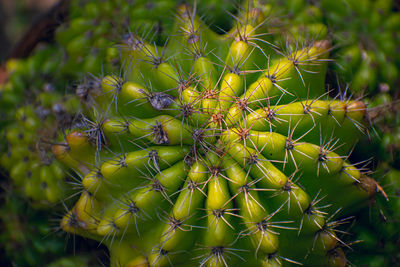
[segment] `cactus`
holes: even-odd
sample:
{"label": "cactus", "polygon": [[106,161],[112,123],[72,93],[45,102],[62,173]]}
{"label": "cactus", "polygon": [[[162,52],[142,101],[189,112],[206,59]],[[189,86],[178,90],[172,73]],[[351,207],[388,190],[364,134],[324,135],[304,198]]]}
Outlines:
{"label": "cactus", "polygon": [[[271,16],[271,22],[278,26],[276,29],[281,32],[283,27],[293,38],[298,39],[304,35],[316,38],[325,38],[326,34],[333,38],[333,48],[331,57],[336,60],[330,65],[339,75],[340,81],[350,85],[351,90],[359,95],[365,92],[377,94],[380,85],[385,84],[392,88],[398,82],[400,62],[398,54],[400,47],[400,38],[398,31],[400,24],[400,17],[399,10],[394,1],[390,0],[379,0],[375,1],[367,0],[358,1],[352,0],[342,0],[338,1],[330,0],[315,1],[297,0],[252,0],[256,5],[261,8]],[[331,77],[336,81],[337,77]]]}
{"label": "cactus", "polygon": [[[69,22],[58,28],[55,38],[63,48],[66,58],[60,70],[66,75],[70,75],[75,78],[78,73],[87,73],[98,74],[102,72],[107,73],[114,70],[112,67],[118,57],[118,52],[112,40],[116,40],[118,35],[128,30],[134,31],[140,35],[151,34],[153,39],[160,43],[165,42],[171,30],[172,25],[170,17],[174,15],[173,11],[179,1],[173,0],[144,1],[140,0],[126,2],[121,0],[112,0],[100,2],[93,0],[88,1],[71,1],[70,16]],[[220,24],[222,28],[231,21],[225,16],[225,12],[232,10],[233,5],[228,1],[222,1],[218,2],[212,1],[201,1],[199,9],[207,7],[207,11],[212,13],[212,19],[225,18]]]}
{"label": "cactus", "polygon": [[0,121],[0,125],[4,126],[13,121],[11,116],[15,115],[15,109],[19,107],[23,104],[28,104],[32,102],[40,92],[42,92],[49,88],[49,84],[53,88],[59,88],[65,84],[65,78],[62,78],[58,73],[59,69],[58,67],[62,61],[62,52],[54,45],[50,45],[43,47],[39,47],[28,59],[11,59],[6,62],[6,70],[8,74],[8,79],[4,84],[0,84],[0,110],[1,116]]}
{"label": "cactus", "polygon": [[10,178],[13,180],[16,191],[33,200],[32,204],[38,207],[49,204],[53,204],[68,196],[71,191],[70,186],[65,181],[66,176],[65,171],[61,164],[55,160],[51,152],[51,143],[58,135],[57,128],[65,127],[74,118],[68,110],[76,110],[79,103],[75,98],[64,99],[54,92],[47,92],[39,95],[37,99],[37,103],[23,106],[15,111],[14,121],[7,126],[1,133],[5,141],[3,150],[8,151],[0,156],[0,163],[9,173]]}
{"label": "cactus", "polygon": [[[168,31],[168,16],[173,15],[172,11],[176,4],[174,0],[156,1],[135,1],[135,5],[123,5],[126,1],[114,0],[98,2],[99,1],[64,1],[69,3],[69,20],[58,27],[54,34],[55,43],[45,44],[40,42],[31,56],[25,59],[9,59],[6,63],[6,71],[9,77],[5,84],[0,85],[0,113],[8,115],[13,114],[13,109],[23,104],[31,104],[30,98],[35,99],[37,95],[44,91],[43,85],[49,83],[62,93],[68,92],[65,87],[77,80],[83,78],[83,73],[90,73],[97,76],[102,72],[110,72],[115,70],[113,67],[118,59],[118,51],[113,42],[118,33],[111,31],[111,27],[120,31],[125,31],[130,28],[134,29],[141,33],[156,32],[155,27],[161,27],[167,30],[153,35],[163,41],[166,37],[160,34]],[[0,123],[4,123],[5,116],[1,116]],[[135,18],[134,23],[130,19],[133,14]],[[160,9],[164,11],[162,15],[154,15],[160,13]],[[25,96],[29,91],[29,97]]]}
{"label": "cactus", "polygon": [[[7,195],[2,194],[1,198],[2,204],[0,208],[0,223],[2,230],[0,237],[1,243],[3,244],[0,252],[2,255],[0,262],[3,266],[42,266],[46,263],[57,258],[66,253],[65,248],[64,239],[58,237],[54,235],[43,237],[48,234],[49,228],[48,220],[51,218],[47,212],[38,212],[34,210],[21,198],[16,195],[11,188],[7,188]],[[43,253],[48,256],[42,257]]]}
{"label": "cactus", "polygon": [[142,33],[152,32],[155,38],[162,40],[166,37],[162,35],[162,29],[170,27],[167,22],[167,18],[172,15],[171,11],[176,4],[173,0],[152,1],[131,1],[135,4],[130,4],[120,0],[104,1],[100,3],[93,1],[71,1],[70,14],[69,22],[57,29],[55,38],[64,51],[66,59],[61,69],[64,74],[74,77],[80,73],[90,73],[95,74],[113,71],[113,65],[118,52],[113,43],[119,31],[126,30],[130,28]]}
{"label": "cactus", "polygon": [[[237,15],[234,27],[224,34],[216,34],[201,21],[193,7],[179,5],[171,36],[162,46],[155,45],[143,35],[130,32],[122,36],[120,45],[121,71],[82,83],[76,88],[85,114],[65,132],[65,138],[51,147],[55,157],[78,174],[80,197],[60,222],[64,231],[97,240],[109,247],[111,266],[233,266],[241,263],[250,266],[281,266],[301,264],[308,266],[345,266],[347,262],[344,250],[348,245],[341,240],[342,226],[350,219],[339,216],[350,214],[367,205],[378,189],[376,182],[348,160],[349,152],[367,129],[366,106],[363,102],[342,97],[328,98],[325,88],[325,76],[331,44],[326,40],[303,40],[294,43],[279,34],[270,34],[264,12],[246,3]],[[282,40],[288,40],[282,48]]]}
{"label": "cactus", "polygon": [[357,266],[395,266],[399,264],[400,260],[400,254],[397,248],[399,244],[400,236],[397,230],[400,224],[400,200],[399,196],[400,176],[399,170],[391,167],[384,163],[379,165],[375,174],[378,180],[385,191],[385,195],[377,198],[374,207],[370,208],[368,212],[363,212],[359,214],[361,223],[356,224],[352,230],[357,239],[362,241],[355,245],[354,247],[362,257],[350,256],[350,261]]}
{"label": "cactus", "polygon": [[362,256],[350,255],[350,261],[357,266],[385,266],[398,265],[400,261],[400,255],[397,249],[399,243],[400,237],[397,230],[400,226],[399,184],[400,180],[398,149],[400,143],[398,132],[399,118],[398,113],[399,105],[397,100],[392,98],[386,86],[381,88],[381,93],[369,99],[369,119],[373,121],[374,129],[373,137],[368,140],[365,136],[360,143],[367,144],[357,146],[353,156],[360,158],[371,159],[369,165],[377,165],[374,176],[379,183],[384,194],[374,200],[372,205],[366,210],[359,211],[358,216],[360,223],[354,225],[351,230],[355,238],[362,241],[354,245],[354,249]]}
{"label": "cactus", "polygon": [[0,240],[2,244],[0,251],[1,256],[0,263],[3,266],[46,266],[50,267],[87,266],[99,266],[99,260],[104,260],[104,252],[95,242],[83,242],[76,236],[76,243],[65,244],[65,237],[54,219],[54,215],[47,210],[39,210],[35,209],[24,199],[15,192],[13,187],[2,182],[2,186],[6,191],[1,193],[1,198],[2,204],[0,208],[0,225],[2,230],[0,234]]}
{"label": "cactus", "polygon": [[370,157],[374,157],[375,162],[383,162],[398,169],[400,166],[399,156],[400,140],[400,134],[399,129],[400,119],[398,111],[400,108],[398,98],[399,97],[390,93],[388,87],[382,87],[380,93],[368,99],[370,109],[369,116],[374,126],[374,130],[376,137],[369,140],[362,140],[370,144],[367,146],[358,148],[357,151],[358,154],[368,155]]}
{"label": "cactus", "polygon": [[333,31],[335,42],[339,48],[337,52],[338,63],[335,68],[340,74],[343,80],[351,84],[352,90],[358,93],[365,91],[378,93],[379,84],[386,84],[393,88],[399,80],[399,75],[400,57],[397,55],[400,48],[400,36],[397,31],[400,26],[400,14],[395,2],[391,0],[381,0],[373,1],[369,0],[355,1],[351,0],[345,1],[339,1],[323,0],[321,3],[321,9],[325,11],[326,22]]}
{"label": "cactus", "polygon": [[[5,83],[0,85],[0,134],[5,140],[1,145],[0,165],[8,172],[13,180],[18,192],[29,198],[34,206],[43,208],[66,198],[71,187],[65,182],[67,178],[59,163],[54,162],[49,143],[57,140],[57,131],[63,129],[75,118],[71,111],[79,109],[77,99],[70,96],[73,82],[82,78],[82,73],[90,73],[97,76],[103,71],[113,71],[118,58],[118,50],[111,41],[113,34],[110,30],[112,23],[116,24],[118,29],[125,30],[129,28],[129,21],[130,13],[135,12],[135,29],[142,32],[153,31],[155,26],[161,27],[161,20],[168,16],[168,10],[175,6],[175,1],[167,1],[153,3],[137,3],[121,10],[116,8],[122,5],[120,1],[106,1],[100,5],[93,1],[72,1],[69,10],[70,20],[57,29],[55,36],[57,44],[39,44],[31,56],[26,59],[9,59],[5,65],[9,77]],[[165,9],[164,16],[156,16],[148,14],[156,9]],[[115,17],[121,19],[116,22]],[[162,41],[162,36],[157,37]],[[163,27],[169,27],[166,23]]]}

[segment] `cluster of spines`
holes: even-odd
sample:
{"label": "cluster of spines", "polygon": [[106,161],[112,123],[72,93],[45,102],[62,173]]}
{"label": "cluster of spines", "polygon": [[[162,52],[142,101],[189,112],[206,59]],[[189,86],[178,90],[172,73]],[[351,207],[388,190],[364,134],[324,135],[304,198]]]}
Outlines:
{"label": "cluster of spines", "polygon": [[[72,110],[75,112],[79,109],[68,96],[71,81],[81,77],[83,72],[97,75],[102,71],[111,71],[118,60],[118,49],[112,46],[110,29],[112,20],[118,13],[121,18],[117,27],[126,29],[123,18],[127,18],[133,10],[138,13],[144,12],[140,16],[145,19],[141,22],[135,21],[137,28],[154,26],[156,18],[148,15],[149,9],[171,9],[176,5],[175,1],[162,1],[146,6],[144,2],[135,1],[135,5],[127,5],[121,10],[117,10],[115,6],[122,6],[122,1],[104,1],[99,5],[93,1],[72,1],[69,5],[69,21],[57,29],[56,38],[57,44],[39,44],[28,59],[11,59],[6,62],[6,70],[8,77],[4,84],[0,84],[0,125],[5,127],[0,131],[5,140],[1,148],[2,154],[1,165],[10,175],[18,191],[32,199],[34,204],[43,203],[55,203],[63,197],[65,175],[59,163],[53,161],[49,152],[50,142],[57,142],[57,131],[69,124]],[[80,99],[87,97],[85,92],[94,86],[88,84],[77,89],[77,93]],[[64,110],[69,108],[69,114]]]}
{"label": "cluster of spines", "polygon": [[398,80],[399,57],[393,56],[399,48],[400,42],[399,36],[396,31],[400,24],[400,15],[393,1],[389,0],[369,1],[371,0],[355,1],[351,0],[344,3],[330,0],[325,0],[318,2],[311,2],[303,0],[275,1],[252,0],[252,2],[272,16],[271,22],[275,25],[274,30],[279,31],[285,30],[292,39],[304,39],[304,36],[321,39],[331,35],[335,49],[331,57],[336,60],[332,66],[339,74],[340,80],[351,85],[351,90],[359,94],[366,90],[377,93],[379,86],[383,84],[393,87]]}
{"label": "cluster of spines", "polygon": [[399,169],[388,166],[386,163],[381,163],[374,175],[382,187],[384,194],[375,200],[375,206],[371,208],[369,214],[362,214],[364,220],[368,220],[372,223],[368,225],[362,224],[357,226],[354,231],[358,238],[365,241],[357,247],[365,253],[368,257],[357,259],[360,263],[366,260],[371,262],[374,266],[397,264],[400,258],[400,255],[396,248],[400,235],[397,230],[400,224],[400,194],[399,190],[400,186]]}
{"label": "cluster of spines", "polygon": [[[329,43],[323,41],[286,53],[276,47],[265,33],[266,28],[261,13],[254,9],[238,18],[237,27],[222,37],[211,32],[186,5],[178,9],[176,28],[177,35],[163,48],[148,43],[134,34],[125,35],[121,53],[127,63],[123,77],[112,75],[105,77],[82,99],[87,110],[86,127],[67,134],[66,143],[53,146],[53,151],[57,158],[82,176],[82,193],[77,203],[63,219],[61,225],[64,230],[97,239],[109,246],[114,264],[126,264],[146,261],[152,266],[187,264],[207,266],[226,266],[242,260],[259,265],[272,266],[288,263],[343,266],[346,262],[341,246],[347,246],[337,237],[336,230],[344,221],[331,221],[340,207],[349,212],[354,204],[364,202],[375,194],[376,184],[340,155],[347,154],[364,129],[365,105],[360,101],[325,99],[324,79]],[[346,198],[338,198],[335,192],[339,189],[346,191]],[[190,256],[190,264],[184,259],[187,252]],[[301,244],[294,248],[290,245],[294,242]]]}
{"label": "cluster of spines", "polygon": [[69,10],[69,21],[57,29],[56,39],[63,48],[66,58],[65,62],[63,62],[62,70],[65,76],[71,75],[75,78],[77,73],[87,73],[98,74],[102,72],[108,72],[113,70],[113,66],[118,63],[118,50],[116,49],[112,40],[116,38],[115,33],[127,28],[131,28],[141,32],[152,32],[155,38],[163,39],[165,34],[169,31],[169,26],[166,19],[176,5],[176,0],[148,1],[133,1],[132,3],[118,0],[110,0],[99,3],[96,1],[72,1]]}

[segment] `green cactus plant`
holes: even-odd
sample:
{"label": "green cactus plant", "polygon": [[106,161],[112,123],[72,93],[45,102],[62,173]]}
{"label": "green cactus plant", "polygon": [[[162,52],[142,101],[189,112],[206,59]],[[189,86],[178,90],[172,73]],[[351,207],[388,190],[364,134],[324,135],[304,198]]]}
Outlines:
{"label": "green cactus plant", "polygon": [[338,79],[345,84],[350,84],[351,91],[360,95],[365,92],[377,94],[379,88],[382,84],[387,85],[391,88],[398,82],[400,61],[398,54],[400,47],[400,38],[398,31],[400,24],[400,15],[393,0],[379,0],[375,1],[367,0],[360,1],[348,0],[335,1],[331,0],[314,1],[298,0],[253,0],[252,2],[270,15],[273,23],[279,27],[275,28],[281,33],[282,28],[289,33],[292,38],[297,39],[307,36],[317,38],[323,38],[327,35],[333,39],[333,48],[331,57],[334,61],[331,66],[339,76],[333,79]]}
{"label": "green cactus plant", "polygon": [[345,266],[347,262],[342,248],[347,246],[338,236],[346,219],[339,219],[339,214],[349,214],[367,205],[377,192],[377,183],[347,160],[349,152],[366,130],[366,106],[362,101],[328,97],[325,88],[325,76],[330,47],[329,41],[303,40],[305,44],[287,42],[285,47],[278,46],[283,37],[279,34],[268,35],[268,25],[262,10],[246,5],[237,16],[234,28],[221,36],[210,30],[188,5],[179,6],[171,37],[163,47],[151,43],[141,35],[130,33],[123,36],[120,47],[122,70],[120,74],[110,74],[79,86],[77,91],[83,106],[84,117],[67,131],[64,139],[52,147],[56,158],[78,174],[81,186],[79,199],[60,222],[65,231],[97,240],[109,247],[112,266],[232,266],[242,263],[251,266],[282,266],[300,264],[308,266]]}
{"label": "green cactus plant", "polygon": [[36,103],[32,104],[26,105],[16,110],[13,122],[8,125],[1,131],[4,141],[2,150],[7,152],[1,154],[0,159],[1,166],[8,171],[10,178],[13,180],[16,191],[33,200],[32,204],[38,207],[56,203],[65,198],[70,194],[68,185],[65,180],[66,176],[65,171],[61,164],[57,162],[51,152],[51,143],[58,135],[57,129],[61,129],[72,120],[71,110],[75,110],[79,107],[79,103],[75,98],[66,99],[60,96],[55,92],[52,93],[48,91],[39,95]]}
{"label": "green cactus plant", "polygon": [[[79,79],[83,78],[83,73],[90,73],[97,76],[103,72],[111,72],[115,70],[113,66],[118,60],[118,51],[113,41],[119,33],[110,30],[126,31],[129,27],[142,33],[155,32],[155,27],[161,27],[165,30],[159,33],[160,36],[155,35],[160,41],[166,38],[160,34],[168,32],[167,20],[176,4],[175,0],[156,1],[152,2],[146,1],[137,1],[133,4],[124,4],[126,1],[110,0],[100,4],[96,1],[64,1],[69,3],[69,19],[56,30],[54,38],[55,43],[45,44],[41,42],[27,59],[9,59],[5,65],[9,77],[5,83],[0,85],[0,111],[2,115],[0,123],[4,124],[4,118],[11,118],[15,108],[25,104],[31,104],[30,99],[35,99],[39,93],[44,92],[43,85],[50,83],[62,93],[66,92],[66,86]],[[129,18],[135,17],[134,23]],[[160,10],[165,11],[159,16]]]}
{"label": "green cactus plant", "polygon": [[[31,56],[25,59],[11,59],[6,62],[6,71],[9,77],[5,83],[0,85],[0,133],[4,140],[1,147],[0,165],[6,170],[14,181],[17,189],[21,194],[31,199],[34,206],[43,208],[47,205],[56,203],[66,197],[69,186],[65,183],[66,175],[57,162],[53,161],[49,142],[54,141],[59,130],[69,123],[72,118],[71,110],[78,110],[76,99],[67,96],[71,93],[72,83],[83,76],[82,72],[98,75],[103,71],[112,71],[115,64],[118,59],[118,50],[111,41],[113,34],[110,30],[112,23],[117,23],[116,28],[125,30],[129,28],[127,19],[135,12],[135,29],[145,32],[153,29],[154,24],[159,26],[168,14],[167,10],[172,9],[176,1],[158,1],[152,5],[138,2],[123,9],[115,8],[123,4],[119,1],[104,1],[101,5],[97,5],[95,1],[71,1],[69,11],[70,17],[69,21],[58,28],[55,37],[57,44],[39,44]],[[150,13],[156,9],[165,9],[165,14],[160,17]],[[116,21],[114,17],[119,17],[121,21]],[[143,6],[144,10],[139,12]]]}

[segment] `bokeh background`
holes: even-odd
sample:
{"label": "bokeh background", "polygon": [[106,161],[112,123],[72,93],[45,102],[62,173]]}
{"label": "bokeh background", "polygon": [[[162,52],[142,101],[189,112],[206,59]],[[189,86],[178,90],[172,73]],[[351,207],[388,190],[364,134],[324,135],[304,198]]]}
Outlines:
{"label": "bokeh background", "polygon": [[4,62],[4,61],[10,53],[12,49],[15,45],[34,22],[59,0],[0,0],[0,63]]}

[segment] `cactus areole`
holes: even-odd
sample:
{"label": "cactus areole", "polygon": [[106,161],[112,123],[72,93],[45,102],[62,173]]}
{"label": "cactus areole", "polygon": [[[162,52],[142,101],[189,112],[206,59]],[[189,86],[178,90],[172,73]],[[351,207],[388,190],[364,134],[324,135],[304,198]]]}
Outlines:
{"label": "cactus areole", "polygon": [[109,247],[111,266],[265,266],[346,266],[344,248],[348,246],[341,239],[340,226],[347,221],[340,218],[367,204],[376,191],[376,183],[347,160],[349,152],[366,130],[365,116],[366,107],[361,101],[328,97],[325,88],[325,76],[330,48],[329,40],[319,40],[279,43],[283,36],[268,31],[268,21],[260,10],[249,7],[239,11],[233,29],[223,35],[210,30],[197,16],[194,8],[184,5],[177,9],[174,30],[165,45],[159,46],[134,33],[125,34],[121,39],[120,49],[122,66],[120,73],[106,75],[78,86],[84,113],[82,121],[70,129],[62,143],[54,145],[52,150],[58,160],[79,174],[82,192],[78,200],[62,218],[61,227],[67,232],[97,240]]}

